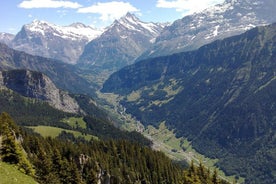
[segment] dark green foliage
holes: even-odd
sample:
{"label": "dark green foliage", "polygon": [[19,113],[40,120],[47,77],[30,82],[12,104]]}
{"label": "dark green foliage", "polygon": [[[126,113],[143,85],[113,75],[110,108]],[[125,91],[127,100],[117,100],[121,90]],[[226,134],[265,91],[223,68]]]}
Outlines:
{"label": "dark green foliage", "polygon": [[[95,183],[100,179],[104,180],[107,175],[111,175],[114,181],[120,181],[120,183],[134,183],[135,181],[146,180],[152,183],[159,183],[160,177],[168,181],[165,183],[181,183],[182,178],[181,169],[174,165],[162,152],[155,152],[146,147],[142,147],[137,144],[130,143],[126,141],[113,141],[103,142],[77,143],[74,144],[71,142],[52,139],[46,139],[32,136],[28,136],[23,139],[25,139],[24,146],[29,147],[35,143],[38,148],[34,149],[25,149],[30,151],[27,154],[32,155],[30,158],[36,169],[37,180],[41,183]],[[102,178],[97,178],[99,174]],[[154,175],[155,171],[157,175]]]}
{"label": "dark green foliage", "polygon": [[106,119],[108,119],[109,116],[108,116],[107,112],[106,112],[102,109],[96,105],[96,101],[90,97],[86,95],[73,95],[72,93],[72,96],[78,103],[82,110],[84,110],[87,114],[87,115],[91,116],[95,118]]}
{"label": "dark green foliage", "polygon": [[39,125],[58,126],[66,128],[70,128],[70,126],[60,122],[59,121],[64,118],[68,116],[72,116],[72,114],[66,113],[63,112],[55,109],[46,103],[43,102],[38,100],[33,99],[25,98],[16,93],[13,92],[9,90],[1,90],[0,93],[0,112],[4,111],[10,114],[19,125]]}
{"label": "dark green foliage", "polygon": [[[114,92],[125,96],[136,90],[144,90],[137,101],[128,101],[126,97],[120,102],[127,110],[145,125],[149,124],[158,126],[160,122],[166,122],[166,126],[174,130],[178,137],[186,137],[191,141],[196,150],[209,157],[221,159],[218,164],[228,174],[235,174],[246,178],[246,183],[275,183],[276,162],[275,157],[269,156],[276,144],[275,142],[276,84],[275,76],[276,70],[276,24],[266,26],[253,29],[241,35],[217,41],[202,47],[195,51],[176,54],[169,56],[144,60],[127,67],[118,72],[111,75],[104,85],[102,92]],[[169,99],[158,91],[172,86],[171,80],[176,81],[173,87],[184,89],[173,96],[172,100],[159,106],[150,103],[155,100],[167,100]],[[161,86],[156,93],[151,94],[147,91],[154,91],[157,85]]]}
{"label": "dark green foliage", "polygon": [[87,132],[91,133],[91,134],[103,139],[108,140],[106,139],[111,139],[115,140],[124,139],[134,142],[138,142],[144,145],[150,146],[151,145],[151,141],[142,136],[141,135],[140,133],[136,132],[129,132],[121,130],[120,129],[115,127],[109,122],[104,120],[98,119],[96,119],[90,116],[86,116],[85,118],[84,116],[84,120],[87,124]]}
{"label": "dark green foliage", "polygon": [[[67,124],[61,121],[63,119],[69,117],[76,116],[78,115],[63,112],[56,109],[41,101],[33,99],[25,98],[9,90],[0,90],[0,112],[7,112],[13,116],[15,121],[20,125],[26,126],[30,126],[43,125],[57,127],[67,129],[74,129]],[[75,128],[75,130],[79,131],[84,134],[94,135],[102,139],[127,139],[134,142],[138,142],[144,145],[151,145],[151,142],[140,134],[136,132],[129,132],[123,131],[116,127],[107,120],[107,116],[105,112],[95,106],[90,104],[87,108],[92,106],[94,109],[88,111],[89,116],[83,117],[87,124],[87,129]],[[60,136],[64,138],[67,136],[63,134]],[[72,139],[69,135],[67,138]],[[87,96],[85,99],[89,99]],[[80,96],[77,98],[81,98]],[[77,100],[81,101],[80,99]]]}
{"label": "dark green foliage", "polygon": [[2,113],[0,116],[0,160],[1,160],[8,163],[15,164],[16,164],[21,171],[29,175],[33,175],[34,171],[31,164],[30,163],[27,159],[22,147],[21,148],[20,140],[21,136],[17,126],[15,125],[13,121],[7,113]]}
{"label": "dark green foliage", "polygon": [[[213,183],[208,182],[212,176],[213,181],[221,182],[221,180],[207,172],[203,166],[197,167],[192,164],[190,168],[183,174],[183,170],[162,153],[157,151],[153,151],[148,147],[143,147],[138,144],[123,140],[96,141],[90,142],[83,141],[81,142],[75,140],[75,142],[49,138],[43,138],[37,135],[19,131],[17,127],[6,113],[0,116],[0,126],[1,135],[3,138],[7,131],[6,124],[9,124],[9,128],[13,128],[15,133],[22,135],[22,145],[28,157],[24,157],[30,167],[29,159],[33,165],[35,170],[35,177],[38,182],[42,184],[67,184],[104,183],[109,182],[112,184],[147,183],[156,184],[162,183],[171,184],[190,184],[197,183],[194,178],[198,178],[203,183]],[[22,163],[22,152],[15,151],[14,157],[19,159],[12,159],[17,163]],[[5,153],[1,152],[0,158],[5,158]],[[26,168],[24,167],[26,173],[30,174]],[[4,140],[3,147],[4,149]]]}

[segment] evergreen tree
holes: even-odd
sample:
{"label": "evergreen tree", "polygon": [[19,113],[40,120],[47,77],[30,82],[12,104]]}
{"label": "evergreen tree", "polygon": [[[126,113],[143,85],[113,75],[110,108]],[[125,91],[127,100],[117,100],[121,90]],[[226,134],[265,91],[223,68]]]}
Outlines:
{"label": "evergreen tree", "polygon": [[220,179],[218,178],[218,174],[216,169],[215,169],[212,176],[212,183],[215,184],[220,184]]}
{"label": "evergreen tree", "polygon": [[26,155],[19,142],[17,139],[17,135],[19,131],[15,124],[11,118],[7,113],[2,113],[0,116],[0,136],[2,140],[1,142],[0,140],[0,158],[5,162],[7,162],[13,164],[17,164],[20,170],[25,173],[29,175],[34,175],[34,171],[32,167],[32,166],[28,160]]}

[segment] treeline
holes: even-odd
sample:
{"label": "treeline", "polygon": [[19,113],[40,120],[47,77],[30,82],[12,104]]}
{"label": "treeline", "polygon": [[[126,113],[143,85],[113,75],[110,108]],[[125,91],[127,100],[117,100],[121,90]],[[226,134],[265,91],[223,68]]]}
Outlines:
{"label": "treeline", "polygon": [[126,139],[131,141],[140,143],[144,145],[151,146],[151,141],[147,139],[139,133],[135,132],[131,132],[123,131],[113,125],[107,118],[107,114],[102,110],[91,104],[89,106],[89,98],[83,95],[75,96],[83,109],[87,112],[87,116],[83,117],[87,125],[87,129],[77,128],[73,128],[67,124],[62,121],[62,119],[79,115],[64,112],[56,109],[52,107],[47,103],[36,99],[26,98],[10,90],[0,90],[0,112],[6,112],[12,116],[17,124],[21,126],[34,126],[41,125],[57,127],[69,130],[73,129],[80,132],[84,134],[88,134],[96,136],[103,140],[114,139]]}
{"label": "treeline", "polygon": [[139,145],[138,143],[132,143],[125,140],[93,141],[89,142],[65,139],[61,139],[44,138],[38,135],[28,133],[19,129],[7,113],[2,113],[0,117],[0,126],[1,148],[0,156],[1,160],[12,164],[16,164],[20,170],[34,177],[40,183],[66,184],[70,183],[75,184],[93,183],[128,184],[132,183],[149,184],[157,184],[161,183],[174,184],[181,184],[204,183],[208,184],[217,183],[227,183],[220,180],[216,172],[210,172],[201,165],[198,167],[193,164],[189,168],[184,170],[179,166],[175,164],[161,152],[151,150],[149,147]]}

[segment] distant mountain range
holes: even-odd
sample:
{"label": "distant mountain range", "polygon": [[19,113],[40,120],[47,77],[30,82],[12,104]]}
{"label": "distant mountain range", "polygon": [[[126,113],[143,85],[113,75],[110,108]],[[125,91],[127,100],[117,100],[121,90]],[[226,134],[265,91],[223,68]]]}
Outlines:
{"label": "distant mountain range", "polygon": [[171,25],[165,28],[156,39],[156,41],[151,48],[144,52],[138,59],[139,60],[151,57],[163,56],[184,51],[194,50],[202,46],[215,40],[224,38],[242,33],[254,27],[269,24],[276,22],[276,18],[275,14],[276,4],[274,0],[225,0],[225,2],[209,8],[201,12],[186,16],[181,19],[177,20]]}
{"label": "distant mountain range", "polygon": [[[140,61],[113,74],[104,84],[102,92],[115,93],[122,95],[121,104],[125,107],[127,112],[132,114],[145,125],[152,125],[157,126],[164,121],[168,127],[174,131],[178,137],[187,137],[198,151],[212,158],[220,158],[218,165],[222,167],[227,174],[234,174],[246,177],[246,183],[276,183],[275,178],[272,173],[275,173],[275,149],[276,91],[276,24],[265,27],[255,28],[241,35],[235,36],[206,45],[195,51],[187,52]],[[258,179],[261,174],[263,179]]]}
{"label": "distant mountain range", "polygon": [[[91,96],[96,97],[96,91],[103,85],[102,92],[118,94],[123,109],[145,125],[152,125],[156,127],[163,123],[179,137],[186,138],[197,151],[211,158],[219,159],[216,165],[224,170],[226,174],[244,178],[247,184],[275,183],[276,163],[275,139],[276,89],[276,63],[276,18],[275,14],[276,4],[275,0],[226,0],[225,2],[202,11],[185,17],[170,24],[147,23],[140,20],[134,15],[129,13],[103,30],[97,30],[79,23],[68,26],[60,26],[37,20],[23,26],[20,32],[15,35],[0,33],[0,86],[9,89],[0,92],[1,102],[0,108],[4,111],[6,106],[13,116],[19,120],[31,118],[32,121],[18,121],[34,125],[38,119],[45,125],[59,123],[60,126],[69,126],[59,121],[72,112],[84,112],[97,123],[87,128],[97,133],[99,127],[108,138],[113,138],[114,128],[107,120],[108,126],[101,123],[110,117],[97,108]],[[22,96],[45,100],[54,107],[67,112],[58,111],[40,103],[32,105],[32,100],[27,100],[29,105],[24,106],[26,100]],[[43,113],[43,116],[37,115],[28,116],[31,111]],[[71,107],[65,109],[63,105]],[[124,133],[119,133],[121,138]]]}
{"label": "distant mountain range", "polygon": [[7,44],[14,49],[24,51],[31,54],[60,60],[66,63],[77,64],[81,67],[92,71],[87,71],[87,73],[93,73],[96,71],[95,75],[99,75],[99,73],[105,73],[103,80],[111,73],[136,61],[148,58],[167,55],[184,51],[194,50],[202,46],[215,40],[224,38],[242,33],[254,27],[269,24],[276,22],[276,17],[274,11],[276,8],[276,4],[274,0],[227,0],[223,3],[209,8],[201,12],[195,13],[177,20],[171,24],[149,23],[141,21],[134,15],[129,13],[124,16],[103,30],[99,30],[77,23],[67,26],[60,26],[45,22],[36,20],[29,24],[24,25],[19,33],[17,33],[13,39],[13,35],[1,34],[0,41]]}
{"label": "distant mountain range", "polygon": [[20,31],[15,36],[11,43],[8,45],[17,50],[24,51],[28,53],[33,55],[37,55],[45,57],[57,59],[62,61],[66,63],[75,64],[77,60],[82,52],[84,47],[87,43],[101,34],[102,32],[101,30],[97,30],[91,27],[85,25],[81,23],[75,23],[68,26],[60,26],[49,23],[44,21],[34,20],[32,23],[24,25]]}
{"label": "distant mountain range", "polygon": [[115,21],[112,25],[108,27],[104,33],[86,45],[84,51],[79,59],[78,64],[83,67],[88,67],[94,70],[102,71],[103,70],[115,71],[127,65],[134,63],[138,56],[146,50],[155,42],[155,38],[159,35],[164,26],[162,24],[150,23],[143,22],[134,15],[129,13],[120,19]]}

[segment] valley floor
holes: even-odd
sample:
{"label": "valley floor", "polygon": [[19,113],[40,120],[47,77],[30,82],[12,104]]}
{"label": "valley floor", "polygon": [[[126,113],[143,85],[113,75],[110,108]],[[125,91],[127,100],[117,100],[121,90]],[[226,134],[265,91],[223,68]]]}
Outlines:
{"label": "valley floor", "polygon": [[[98,92],[98,96],[103,99],[107,101],[111,106],[107,105],[104,107],[112,114],[121,121],[122,124],[118,125],[122,128],[128,131],[137,131],[141,133],[153,142],[153,149],[164,152],[168,156],[172,159],[176,161],[185,161],[189,163],[192,161],[196,164],[203,163],[204,165],[212,170],[217,169],[220,177],[225,180],[231,182],[236,180],[235,176],[226,176],[224,172],[215,166],[218,161],[217,159],[213,159],[206,157],[198,152],[194,149],[189,141],[185,138],[176,138],[176,137],[172,130],[169,130],[163,121],[158,128],[152,126],[144,127],[142,124],[129,114],[126,113],[125,110],[119,103],[120,96],[110,93],[105,94]],[[244,183],[245,179],[240,177],[236,183]]]}

